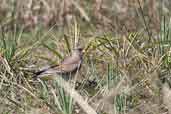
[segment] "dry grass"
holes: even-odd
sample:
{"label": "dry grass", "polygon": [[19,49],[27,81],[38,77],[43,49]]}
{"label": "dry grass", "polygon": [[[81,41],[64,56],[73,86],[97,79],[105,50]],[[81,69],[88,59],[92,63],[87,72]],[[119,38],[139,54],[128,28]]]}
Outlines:
{"label": "dry grass", "polygon": [[[169,100],[170,94],[170,69],[171,65],[170,58],[170,49],[171,45],[170,40],[170,17],[164,15],[168,14],[166,5],[168,1],[161,7],[156,5],[160,1],[152,0],[149,3],[150,8],[145,11],[148,6],[148,2],[145,3],[141,0],[130,0],[126,2],[120,0],[112,1],[108,1],[96,0],[93,4],[90,0],[86,2],[74,1],[69,2],[65,0],[61,2],[58,0],[42,0],[38,2],[34,0],[12,1],[1,0],[0,11],[1,27],[0,44],[0,114],[45,114],[98,114],[142,114],[146,113],[151,114],[163,114],[170,113],[170,104]],[[72,49],[79,44],[84,47],[86,51],[84,55],[84,61],[81,69],[76,75],[74,79],[70,81],[65,81],[59,77],[55,80],[33,80],[32,77],[36,71],[43,67],[59,63],[65,56],[70,54]],[[116,3],[117,7],[113,9],[110,4]],[[157,7],[165,10],[156,12]],[[146,15],[148,15],[153,18],[147,18]],[[79,86],[76,86],[76,82],[79,82]],[[73,9],[71,13],[69,9]]]}

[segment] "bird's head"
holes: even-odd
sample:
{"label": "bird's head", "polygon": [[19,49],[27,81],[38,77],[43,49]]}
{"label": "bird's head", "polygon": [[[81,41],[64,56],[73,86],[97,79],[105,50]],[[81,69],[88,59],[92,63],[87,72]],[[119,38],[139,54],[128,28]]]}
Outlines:
{"label": "bird's head", "polygon": [[78,55],[82,57],[84,53],[84,48],[80,47],[76,47],[73,51],[73,54]]}

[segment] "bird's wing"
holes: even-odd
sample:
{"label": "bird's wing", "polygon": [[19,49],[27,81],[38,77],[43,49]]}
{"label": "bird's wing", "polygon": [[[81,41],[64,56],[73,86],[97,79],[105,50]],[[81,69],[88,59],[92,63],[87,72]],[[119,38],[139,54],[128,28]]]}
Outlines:
{"label": "bird's wing", "polygon": [[79,62],[81,59],[79,56],[67,56],[69,57],[65,57],[63,61],[62,60],[61,64],[71,64]]}
{"label": "bird's wing", "polygon": [[76,70],[77,70],[78,66],[79,68],[78,64],[73,64],[75,63],[71,64],[63,64],[53,68],[51,68],[47,70],[42,72],[38,75],[36,76],[41,77],[42,77],[46,75],[59,74],[71,73]]}
{"label": "bird's wing", "polygon": [[79,66],[80,68],[80,65],[82,61],[80,58],[78,58],[69,56],[65,58],[61,63],[62,64],[52,66],[46,69],[40,71],[34,74],[38,75],[36,76],[41,75],[47,75],[57,73],[62,73],[60,74],[69,73],[75,71]]}
{"label": "bird's wing", "polygon": [[64,63],[59,65],[53,66],[47,69],[42,70],[36,73],[36,75],[47,75],[57,73],[61,74],[73,72],[75,70],[80,66],[81,62],[82,61],[76,61],[68,64],[66,63],[65,65]]}
{"label": "bird's wing", "polygon": [[81,60],[79,61],[74,61],[71,63],[64,63],[58,66],[53,68],[56,72],[57,73],[67,73],[72,72],[77,69],[80,65],[81,64]]}

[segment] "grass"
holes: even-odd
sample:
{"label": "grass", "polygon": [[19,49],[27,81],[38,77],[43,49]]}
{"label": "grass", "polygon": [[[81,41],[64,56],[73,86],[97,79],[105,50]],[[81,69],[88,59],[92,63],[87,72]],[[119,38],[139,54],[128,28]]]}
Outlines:
{"label": "grass", "polygon": [[[33,111],[37,109],[40,114],[44,107],[47,107],[46,111],[49,113],[55,113],[72,114],[75,109],[75,104],[70,96],[64,92],[64,90],[58,86],[53,84],[51,81],[39,83],[37,81],[33,81],[31,78],[33,74],[29,71],[39,69],[34,65],[38,66],[43,64],[40,62],[48,61],[49,64],[54,64],[61,60],[63,56],[67,55],[71,52],[71,48],[76,44],[70,44],[75,42],[75,37],[68,37],[64,36],[62,40],[54,37],[53,33],[47,33],[48,39],[44,40],[46,36],[39,39],[35,44],[34,38],[28,39],[26,38],[24,42],[21,42],[26,34],[21,31],[19,33],[15,33],[15,35],[5,34],[1,36],[2,43],[1,46],[2,53],[4,58],[2,62],[1,68],[3,69],[1,72],[1,88],[2,92],[0,97],[4,99],[3,108],[8,112],[27,113],[28,110],[32,109]],[[91,88],[86,89],[86,84],[82,83],[82,87],[77,91],[83,92],[87,97],[89,99],[93,98],[94,103],[96,104],[99,98],[103,99],[104,93],[109,92],[110,94],[111,89],[117,87],[121,79],[121,77],[125,77],[125,81],[121,88],[122,91],[113,96],[113,102],[114,103],[110,104],[114,112],[121,113],[125,113],[130,110],[129,107],[141,104],[140,100],[144,100],[139,91],[150,91],[154,94],[156,94],[156,85],[152,86],[154,82],[153,81],[153,73],[155,72],[155,68],[160,71],[160,63],[156,62],[158,61],[162,55],[160,55],[156,58],[150,55],[154,55],[152,51],[148,50],[152,48],[157,49],[153,42],[149,42],[152,46],[146,44],[143,46],[138,44],[143,44],[144,40],[141,38],[144,37],[143,33],[131,33],[127,36],[123,37],[113,37],[110,33],[99,37],[95,37],[87,40],[89,43],[86,44],[86,53],[84,57],[84,62],[82,70],[84,76],[88,79],[95,79],[99,84],[92,88],[93,92],[92,93]],[[131,96],[136,96],[138,99],[135,101]],[[41,50],[41,55],[35,54]],[[65,48],[57,47],[62,44]],[[46,53],[51,53],[51,55],[46,56]],[[159,45],[163,48],[164,43]],[[131,100],[132,105],[128,105]],[[5,107],[5,105],[10,105],[10,107]],[[163,54],[166,53],[164,48]],[[168,67],[168,63],[164,64]],[[108,110],[100,110],[105,112]],[[156,96],[151,95],[152,98]],[[19,92],[23,93],[18,95]],[[11,38],[13,40],[7,40]],[[27,42],[33,42],[28,44]],[[26,70],[20,70],[22,69],[28,69]],[[17,38],[12,38],[15,36]],[[64,51],[64,53],[60,52]],[[30,66],[34,66],[33,68]],[[162,60],[166,61],[165,59]]]}
{"label": "grass", "polygon": [[[80,114],[84,113],[97,112],[100,114],[119,114],[142,113],[143,111],[158,114],[167,112],[167,106],[164,106],[162,101],[163,97],[162,89],[163,83],[171,84],[170,79],[171,56],[170,49],[171,45],[170,36],[170,20],[166,16],[162,16],[161,21],[160,32],[155,35],[150,29],[141,6],[140,9],[140,14],[143,21],[144,28],[135,32],[129,32],[125,35],[114,35],[112,31],[104,32],[98,32],[92,24],[90,29],[75,21],[73,26],[62,31],[56,29],[56,24],[49,29],[44,29],[37,27],[28,32],[21,28],[21,30],[16,27],[10,31],[6,31],[3,27],[1,28],[0,43],[0,113],[5,114],[45,114]],[[33,80],[32,77],[36,71],[43,66],[57,64],[67,55],[71,54],[73,48],[80,43],[85,49],[84,60],[82,68],[76,76],[73,83],[69,81],[62,85],[57,81],[53,81]],[[74,90],[76,81],[80,82],[79,87],[75,90]],[[74,91],[69,93],[68,88]],[[13,16],[12,20],[16,20]]]}

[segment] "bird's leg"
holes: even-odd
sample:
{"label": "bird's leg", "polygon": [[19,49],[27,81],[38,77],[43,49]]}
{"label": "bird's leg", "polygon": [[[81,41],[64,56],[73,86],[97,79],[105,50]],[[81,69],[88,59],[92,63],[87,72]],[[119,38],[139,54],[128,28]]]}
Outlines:
{"label": "bird's leg", "polygon": [[78,64],[78,65],[74,78],[74,88],[77,89],[79,88],[81,84],[78,80],[79,70],[81,68],[81,64],[82,62],[81,60]]}

